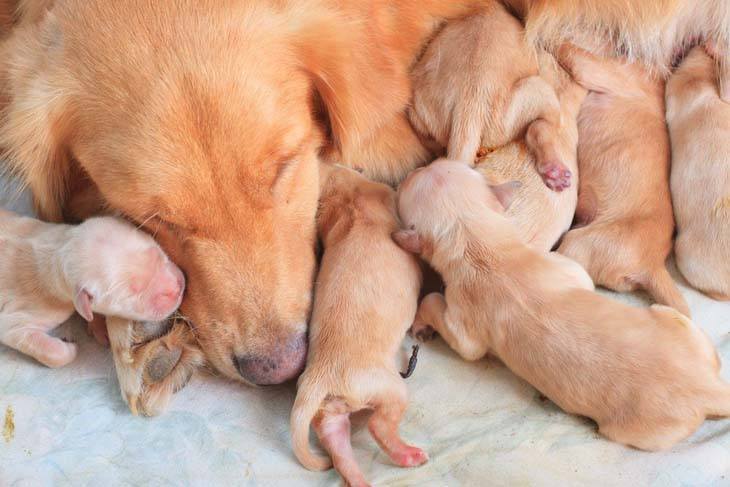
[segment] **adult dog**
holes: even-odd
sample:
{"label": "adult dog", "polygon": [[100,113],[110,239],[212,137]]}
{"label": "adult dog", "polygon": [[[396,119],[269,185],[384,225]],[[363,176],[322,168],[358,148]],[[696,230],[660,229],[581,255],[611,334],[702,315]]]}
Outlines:
{"label": "adult dog", "polygon": [[[40,217],[51,221],[80,220],[107,207],[152,231],[170,256],[187,274],[188,287],[181,311],[195,323],[197,335],[211,365],[225,375],[258,384],[279,383],[296,375],[302,368],[306,351],[305,335],[315,261],[314,219],[318,194],[317,160],[320,155],[362,168],[368,176],[395,182],[428,157],[403,115],[410,96],[409,70],[430,36],[444,20],[470,14],[480,0],[170,0],[4,0],[0,2],[0,25],[5,25],[0,53],[0,142],[11,169],[31,188]],[[554,38],[561,20],[591,32],[626,32],[631,35],[617,49],[645,39],[641,34],[682,15],[691,0],[508,0],[514,10],[527,16],[529,30]],[[647,48],[638,55],[654,60],[653,50]],[[539,21],[548,17],[557,19],[557,23]]]}

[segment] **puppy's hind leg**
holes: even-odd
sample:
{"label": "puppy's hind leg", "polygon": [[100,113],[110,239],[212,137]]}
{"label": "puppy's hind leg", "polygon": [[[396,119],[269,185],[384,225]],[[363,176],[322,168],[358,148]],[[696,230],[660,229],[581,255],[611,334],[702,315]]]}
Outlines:
{"label": "puppy's hind leg", "polygon": [[428,455],[422,449],[406,444],[401,438],[399,432],[399,426],[407,404],[407,395],[402,381],[396,390],[380,396],[375,405],[374,412],[369,421],[368,426],[372,436],[384,451],[396,465],[403,467],[413,467],[421,465],[428,461]]}
{"label": "puppy's hind leg", "polygon": [[536,168],[546,185],[553,191],[561,192],[571,186],[572,173],[562,161],[558,143],[558,127],[541,118],[532,122],[529,126],[525,136],[525,142],[529,150],[533,153],[536,163]]}
{"label": "puppy's hind leg", "polygon": [[350,411],[342,401],[334,400],[327,405],[327,410],[319,413],[314,419],[312,424],[321,444],[331,457],[335,468],[349,486],[356,487],[363,487],[369,485],[355,460],[351,442],[351,425],[349,417]]}
{"label": "puppy's hind leg", "polygon": [[77,345],[73,343],[69,343],[57,338],[51,336],[46,333],[45,329],[24,326],[17,328],[11,329],[2,336],[0,341],[8,346],[32,357],[48,367],[57,368],[67,365],[74,360],[77,354]]}

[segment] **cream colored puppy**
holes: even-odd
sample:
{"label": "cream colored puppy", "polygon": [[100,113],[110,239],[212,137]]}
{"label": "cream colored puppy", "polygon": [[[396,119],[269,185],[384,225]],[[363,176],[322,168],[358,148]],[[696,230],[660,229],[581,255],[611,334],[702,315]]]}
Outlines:
{"label": "cream colored puppy", "polygon": [[292,441],[295,454],[306,468],[323,471],[331,466],[331,460],[311,453],[309,442],[309,429],[312,422],[321,443],[331,457],[335,467],[350,486],[366,485],[366,481],[355,460],[350,441],[350,413],[364,409],[373,409],[368,428],[372,435],[395,464],[404,467],[418,466],[428,460],[426,453],[403,442],[398,433],[399,424],[407,404],[407,389],[398,371],[397,358],[400,345],[415,315],[421,280],[420,268],[416,258],[398,247],[391,239],[391,233],[398,228],[394,191],[385,185],[369,181],[353,170],[321,164],[322,191],[318,219],[318,230],[325,249],[317,280],[313,312],[309,330],[309,353],[305,370],[298,383],[298,392],[291,416]]}
{"label": "cream colored puppy", "polygon": [[393,236],[403,247],[421,254],[444,277],[447,295],[431,294],[421,302],[413,332],[424,335],[429,324],[466,360],[476,360],[491,351],[516,374],[537,388],[566,412],[590,417],[598,423],[599,431],[609,439],[646,450],[663,450],[692,434],[708,416],[730,416],[730,386],[719,378],[720,363],[711,341],[683,315],[673,309],[658,305],[647,308],[631,307],[594,293],[589,278],[577,264],[558,254],[546,255],[525,245],[503,213],[502,203],[510,197],[504,186],[490,189],[480,174],[460,162],[440,161],[412,174],[400,187],[399,213],[408,230],[401,230]]}
{"label": "cream colored puppy", "polygon": [[715,62],[700,47],[693,49],[669,80],[666,93],[667,105],[667,118],[672,146],[671,190],[677,227],[675,250],[677,266],[688,281],[695,287],[716,299],[730,301],[730,105],[720,100]]}
{"label": "cream colored puppy", "polygon": [[95,313],[111,316],[124,316],[132,319],[156,321],[163,320],[176,310],[182,298],[185,284],[183,274],[168,258],[152,238],[120,220],[107,217],[90,219],[78,226],[49,224],[0,210],[0,292],[0,341],[50,367],[60,367],[72,361],[77,353],[76,345],[51,336],[47,333],[69,318],[75,309],[86,321],[92,321]]}
{"label": "cream colored puppy", "polygon": [[549,252],[571,225],[576,210],[579,179],[577,156],[578,133],[577,117],[587,91],[576,83],[557,63],[552,55],[545,51],[539,51],[540,76],[553,87],[560,104],[561,122],[551,140],[559,157],[573,175],[571,187],[559,192],[550,190],[535,170],[535,158],[524,141],[514,142],[483,155],[478,159],[476,167],[490,183],[496,184],[513,181],[521,183],[515,188],[513,200],[506,214],[515,226],[522,239],[534,248]]}
{"label": "cream colored puppy", "polygon": [[527,145],[534,154],[537,170],[551,189],[561,191],[569,186],[572,174],[553,143],[560,124],[560,106],[552,86],[539,76],[537,53],[526,44],[522,26],[498,1],[486,1],[482,12],[464,19],[449,22],[432,42],[413,72],[413,100],[410,116],[415,129],[447,150],[447,157],[472,164],[480,147],[497,148],[524,136]]}
{"label": "cream colored puppy", "polygon": [[578,163],[581,176],[576,217],[579,226],[565,235],[558,251],[581,264],[597,284],[621,292],[645,289],[658,303],[668,305],[689,316],[690,309],[667,269],[666,262],[673,245],[674,221],[669,184],[670,146],[665,117],[665,84],[640,64],[601,58],[566,44],[558,52],[559,60],[571,73],[577,82],[590,90],[580,111],[578,126],[579,130]]}

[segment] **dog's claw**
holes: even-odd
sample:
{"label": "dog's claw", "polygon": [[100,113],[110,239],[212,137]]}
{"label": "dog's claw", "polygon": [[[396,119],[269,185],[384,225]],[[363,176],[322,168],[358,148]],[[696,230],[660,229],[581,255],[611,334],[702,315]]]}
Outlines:
{"label": "dog's claw", "polygon": [[409,331],[411,335],[419,341],[424,342],[429,341],[435,338],[436,334],[435,330],[429,325],[425,323],[415,322]]}

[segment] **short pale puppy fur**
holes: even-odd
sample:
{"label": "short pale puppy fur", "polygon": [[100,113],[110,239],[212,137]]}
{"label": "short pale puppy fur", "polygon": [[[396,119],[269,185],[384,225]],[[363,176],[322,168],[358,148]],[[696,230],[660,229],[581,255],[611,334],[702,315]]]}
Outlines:
{"label": "short pale puppy fur", "polygon": [[298,383],[298,392],[291,416],[292,441],[295,454],[305,467],[314,470],[328,469],[333,463],[328,459],[310,452],[309,431],[311,422],[321,443],[330,455],[335,467],[350,486],[365,485],[366,481],[354,457],[350,441],[350,413],[364,409],[373,409],[368,428],[372,435],[395,464],[404,467],[418,466],[428,460],[426,453],[403,442],[398,433],[399,424],[407,404],[407,388],[399,373],[397,361],[399,347],[415,315],[421,282],[421,271],[416,258],[395,245],[390,234],[399,228],[396,213],[395,192],[388,186],[370,181],[352,170],[322,164],[321,169],[322,193],[318,218],[318,229],[324,250],[316,285],[315,299],[309,334],[309,353],[305,370]]}
{"label": "short pale puppy fur", "polygon": [[4,263],[0,268],[0,341],[50,367],[59,367],[70,363],[77,354],[77,346],[47,334],[70,317],[75,309],[86,321],[92,321],[95,313],[111,316],[123,316],[131,319],[156,321],[163,320],[176,310],[181,301],[185,284],[183,274],[168,258],[152,238],[124,222],[110,217],[93,218],[78,226],[50,224],[0,210],[0,261]]}
{"label": "short pale puppy fur", "polygon": [[448,158],[473,164],[480,147],[497,148],[524,136],[526,144],[535,156],[537,170],[551,189],[562,190],[569,186],[572,174],[566,167],[553,143],[560,121],[560,106],[552,87],[540,76],[536,52],[528,47],[521,23],[497,1],[486,1],[483,11],[463,19],[449,22],[431,43],[413,72],[413,99],[410,117],[416,130],[446,150]]}
{"label": "short pale puppy fur", "polygon": [[688,318],[671,308],[655,304],[649,308],[632,307],[593,292],[589,277],[577,264],[560,255],[541,253],[524,244],[504,214],[502,203],[510,197],[501,186],[491,191],[480,174],[459,162],[439,161],[409,177],[399,191],[399,213],[407,229],[393,235],[404,247],[420,253],[444,277],[447,295],[431,294],[420,305],[413,332],[427,333],[429,324],[466,360],[477,360],[489,352],[501,359],[513,372],[537,388],[566,412],[586,416],[598,422],[600,433],[614,441],[646,450],[665,450],[693,433],[708,416],[730,416],[730,386],[719,377],[720,363],[711,341]]}
{"label": "short pale puppy fur", "polygon": [[520,183],[514,188],[514,198],[506,214],[511,219],[522,239],[534,248],[543,251],[550,251],[566,231],[570,228],[576,208],[579,179],[577,156],[578,135],[577,116],[587,91],[576,83],[556,62],[551,54],[543,50],[539,52],[540,74],[554,89],[559,99],[561,112],[561,122],[554,136],[553,144],[560,158],[573,175],[572,185],[560,193],[547,188],[542,179],[535,170],[535,158],[523,141],[514,142],[485,154],[479,158],[475,167],[493,184],[515,181]]}
{"label": "short pale puppy fur", "polygon": [[674,219],[669,184],[670,147],[665,118],[664,83],[639,64],[601,58],[566,44],[558,51],[559,60],[589,92],[579,114],[578,127],[579,133],[578,160],[580,180],[575,228],[565,235],[558,251],[581,264],[597,284],[621,292],[645,289],[658,303],[668,305],[689,316],[689,307],[666,268],[666,260],[672,251],[674,227]]}
{"label": "short pale puppy fur", "polygon": [[716,76],[716,65],[700,47],[693,49],[669,80],[666,93],[667,107],[667,118],[672,146],[671,188],[678,233],[674,244],[677,266],[689,283],[714,298],[722,300],[730,300],[730,105],[720,100]]}

